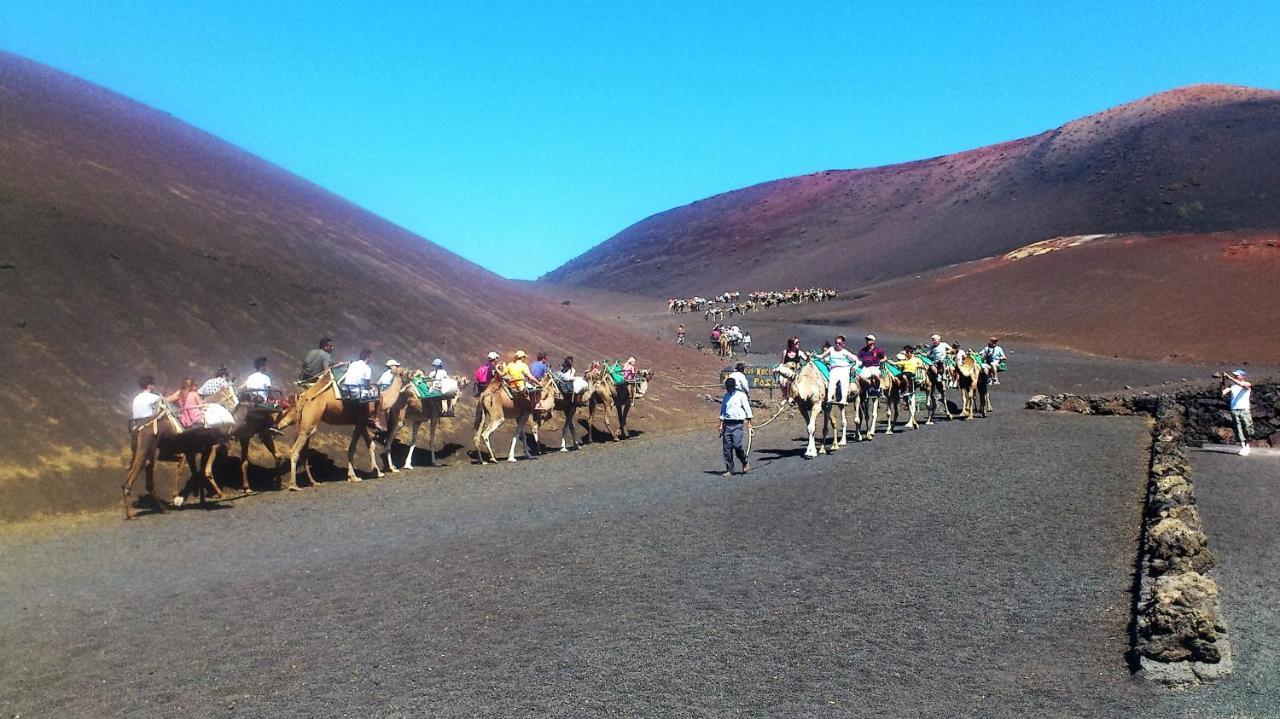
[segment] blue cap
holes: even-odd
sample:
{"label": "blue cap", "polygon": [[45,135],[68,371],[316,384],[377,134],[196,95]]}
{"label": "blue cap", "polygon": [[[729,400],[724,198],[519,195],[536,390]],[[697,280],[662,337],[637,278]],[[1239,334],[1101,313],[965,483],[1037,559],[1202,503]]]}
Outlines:
{"label": "blue cap", "polygon": [[1232,373],[1233,375],[1238,376],[1246,376],[1247,372],[1240,368],[1236,368]]}
{"label": "blue cap", "polygon": [[443,361],[439,358],[437,358],[433,360],[432,365],[438,367],[443,366]]}

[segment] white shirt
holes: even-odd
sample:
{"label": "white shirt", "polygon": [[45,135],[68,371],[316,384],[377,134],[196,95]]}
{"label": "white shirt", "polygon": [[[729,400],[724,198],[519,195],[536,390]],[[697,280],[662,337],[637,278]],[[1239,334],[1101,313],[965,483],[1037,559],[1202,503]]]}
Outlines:
{"label": "white shirt", "polygon": [[367,362],[361,360],[357,360],[350,363],[346,373],[343,378],[342,383],[349,386],[359,386],[372,381],[372,372]]}
{"label": "white shirt", "polygon": [[271,385],[271,381],[268,375],[259,371],[255,371],[245,380],[244,387],[249,390],[259,390],[264,391],[270,389]]}
{"label": "white shirt", "polygon": [[392,370],[388,367],[380,376],[377,383],[380,387],[385,388],[391,385],[394,376]]}
{"label": "white shirt", "polygon": [[428,380],[439,380],[449,377],[448,372],[442,367],[440,368],[436,368],[429,372],[426,376]]}
{"label": "white shirt", "polygon": [[750,383],[746,376],[743,372],[735,371],[728,376],[735,380],[735,389],[748,393],[750,389]]}
{"label": "white shirt", "polygon": [[132,419],[136,420],[149,419],[155,415],[158,410],[158,407],[163,398],[159,395],[145,390],[135,396],[132,402]]}
{"label": "white shirt", "polygon": [[946,359],[952,348],[949,344],[944,341],[931,347],[929,351],[929,357],[934,360],[940,362]]}
{"label": "white shirt", "polygon": [[858,362],[856,355],[848,349],[840,349],[838,350],[833,347],[827,353],[825,358],[830,368],[841,368],[855,366]]}
{"label": "white shirt", "polygon": [[752,412],[746,392],[727,392],[722,400],[719,416],[721,420],[744,420],[752,418]]}
{"label": "white shirt", "polygon": [[1246,388],[1236,384],[1232,384],[1229,388],[1230,397],[1229,404],[1231,410],[1245,410],[1250,409],[1251,393],[1251,388]]}

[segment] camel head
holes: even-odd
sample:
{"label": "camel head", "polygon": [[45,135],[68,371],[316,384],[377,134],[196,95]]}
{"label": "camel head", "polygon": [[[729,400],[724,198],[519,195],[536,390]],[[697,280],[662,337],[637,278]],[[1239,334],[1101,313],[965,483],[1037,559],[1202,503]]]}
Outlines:
{"label": "camel head", "polygon": [[649,382],[654,376],[654,371],[650,369],[639,370],[638,377],[640,378],[634,387],[633,398],[637,400],[642,398],[647,394]]}

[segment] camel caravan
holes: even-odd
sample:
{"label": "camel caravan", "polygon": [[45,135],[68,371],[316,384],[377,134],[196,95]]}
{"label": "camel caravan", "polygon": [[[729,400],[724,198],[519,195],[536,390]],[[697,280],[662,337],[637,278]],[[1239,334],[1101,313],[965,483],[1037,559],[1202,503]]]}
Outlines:
{"label": "camel caravan", "polygon": [[756,291],[748,293],[746,300],[740,301],[742,294],[736,291],[719,293],[712,298],[697,296],[689,298],[669,298],[668,309],[670,314],[702,313],[706,321],[721,321],[736,314],[741,315],[788,304],[796,304],[834,300],[838,293],[835,289],[811,287],[805,290],[797,287],[789,290],[775,291]]}
{"label": "camel caravan", "polygon": [[[906,429],[919,429],[916,417],[922,399],[925,407],[925,425],[933,425],[940,409],[947,419],[983,417],[995,410],[991,402],[991,386],[999,384],[998,375],[1007,368],[1007,355],[994,336],[981,351],[956,348],[935,333],[929,346],[908,345],[891,360],[876,344],[875,335],[866,335],[864,348],[855,353],[845,349],[843,334],[814,352],[801,351],[798,337],[791,338],[780,362],[773,370],[785,399],[778,413],[789,406],[798,409],[806,431],[807,442],[803,456],[807,459],[838,450],[849,442],[849,405],[854,421],[854,435],[858,441],[873,441],[884,416],[884,434],[893,434],[904,407],[907,413]],[[948,389],[959,394],[960,413],[953,415],[947,396]],[[823,419],[820,440],[816,440],[818,415]]]}
{"label": "camel caravan", "polygon": [[[528,458],[539,454],[539,432],[550,419],[560,419],[560,452],[569,452],[591,442],[598,412],[611,441],[628,438],[627,421],[634,402],[646,396],[654,372],[637,368],[635,359],[594,362],[580,377],[567,356],[557,370],[550,369],[544,352],[530,365],[525,352],[517,350],[506,363],[493,351],[471,377],[448,374],[439,358],[426,370],[406,368],[391,359],[375,382],[369,362],[373,352],[362,350],[358,360],[334,363],[332,359],[333,343],[327,337],[307,355],[295,390],[288,393],[271,385],[265,357],[255,359],[255,372],[237,389],[225,368],[199,387],[190,379],[183,380],[181,389],[165,397],[156,393],[153,377],[140,377],[130,428],[133,455],[122,485],[126,519],[135,518],[132,488],[139,475],[145,476],[146,497],[159,513],[167,510],[154,485],[154,466],[163,457],[186,462],[190,475],[168,505],[181,508],[190,498],[219,500],[251,495],[249,447],[255,437],[272,457],[274,474],[280,475],[284,459],[276,444],[293,427],[293,441],[285,443],[288,468],[279,479],[279,489],[290,491],[317,486],[308,452],[311,439],[322,425],[352,429],[347,449],[347,482],[362,481],[355,468],[358,448],[363,447],[374,476],[414,469],[414,453],[425,452],[427,466],[437,465],[436,433],[442,421],[451,420],[464,388],[472,387],[475,404],[472,441],[478,463],[498,462],[491,443],[492,435],[509,419],[515,427],[507,460],[515,463],[517,443]],[[215,460],[235,440],[240,448],[239,492],[229,492],[217,483],[213,471]],[[399,468],[389,452],[402,426],[411,428],[407,455]],[[586,434],[580,439],[574,425],[580,409],[586,411]],[[427,447],[418,447],[419,429],[427,426]],[[616,414],[617,434],[612,427],[610,414]]]}

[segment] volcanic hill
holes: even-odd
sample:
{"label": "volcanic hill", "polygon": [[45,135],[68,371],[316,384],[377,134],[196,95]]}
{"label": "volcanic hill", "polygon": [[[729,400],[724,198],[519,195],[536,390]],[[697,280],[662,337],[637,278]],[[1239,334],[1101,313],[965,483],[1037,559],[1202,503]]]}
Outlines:
{"label": "volcanic hill", "polygon": [[[11,380],[1,389],[0,520],[40,512],[100,506],[116,499],[128,454],[128,406],[138,375],[151,372],[168,391],[187,375],[201,382],[223,363],[243,379],[256,355],[268,355],[277,386],[295,378],[301,356],[323,335],[336,339],[338,359],[351,358],[363,345],[373,348],[377,363],[391,356],[410,366],[423,366],[439,355],[454,372],[467,374],[488,349],[573,353],[581,360],[632,354],[667,379],[716,371],[718,364],[691,352],[673,355],[667,346],[627,333],[525,290],[310,183],[151,108],[23,58],[0,52],[0,346],[5,347]],[[640,429],[695,423],[708,413],[687,393],[664,392],[661,381],[638,408]],[[470,445],[469,401],[462,406],[445,439]]]}
{"label": "volcanic hill", "polygon": [[830,171],[774,181],[718,195],[646,218],[541,278],[545,281],[665,296],[817,285],[845,290],[1007,252],[1052,238],[1100,233],[1129,233],[1193,235],[1223,231],[1280,228],[1280,93],[1234,86],[1198,85],[1162,93],[1084,118],[1035,136],[937,158],[871,169]]}

